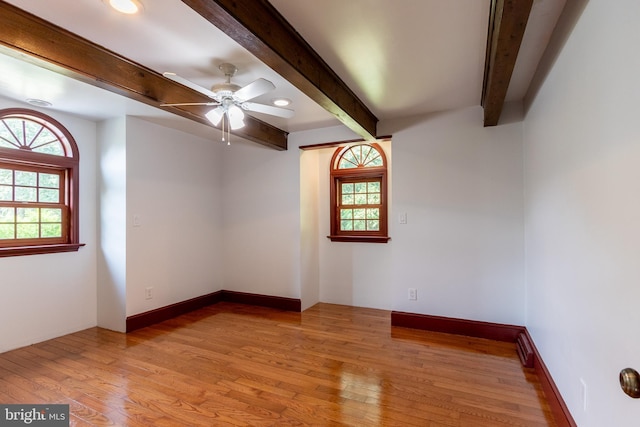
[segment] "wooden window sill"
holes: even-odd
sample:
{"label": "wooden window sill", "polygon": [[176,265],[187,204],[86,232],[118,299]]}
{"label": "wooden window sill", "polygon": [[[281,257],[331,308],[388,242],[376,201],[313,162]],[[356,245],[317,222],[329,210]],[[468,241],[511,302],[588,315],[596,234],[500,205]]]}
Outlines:
{"label": "wooden window sill", "polygon": [[83,243],[79,243],[75,244],[61,244],[43,245],[39,245],[16,247],[8,247],[0,248],[0,257],[21,256],[28,255],[43,254],[67,252],[76,252],[81,247],[86,245]]}
{"label": "wooden window sill", "polygon": [[335,242],[349,242],[372,243],[386,243],[392,238],[384,236],[354,236],[334,235],[330,235],[326,237]]}

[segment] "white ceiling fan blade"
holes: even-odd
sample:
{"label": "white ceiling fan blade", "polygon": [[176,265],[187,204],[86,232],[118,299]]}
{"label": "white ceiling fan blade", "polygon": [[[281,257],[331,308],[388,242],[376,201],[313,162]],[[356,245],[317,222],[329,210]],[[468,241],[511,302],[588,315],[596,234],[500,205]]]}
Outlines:
{"label": "white ceiling fan blade", "polygon": [[213,99],[216,99],[216,94],[213,92],[184,78],[177,75],[177,74],[170,72],[166,72],[162,75],[167,78],[183,85],[201,93]]}
{"label": "white ceiling fan blade", "polygon": [[267,114],[279,117],[286,118],[292,118],[294,115],[294,111],[292,110],[274,106],[256,103],[248,102],[244,102],[242,105],[243,109],[250,111]]}
{"label": "white ceiling fan blade", "polygon": [[259,78],[253,82],[243,87],[235,92],[234,95],[235,98],[241,101],[246,101],[254,98],[275,89],[275,87],[273,83],[263,78]]}
{"label": "white ceiling fan blade", "polygon": [[160,104],[161,107],[172,106],[214,106],[221,105],[217,102],[195,102],[191,103],[166,103]]}

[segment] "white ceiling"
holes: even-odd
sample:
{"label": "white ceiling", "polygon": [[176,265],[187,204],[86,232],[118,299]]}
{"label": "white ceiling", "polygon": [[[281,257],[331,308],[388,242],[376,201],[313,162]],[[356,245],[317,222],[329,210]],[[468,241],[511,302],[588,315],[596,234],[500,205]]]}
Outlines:
{"label": "white ceiling", "polygon": [[[270,1],[380,120],[416,115],[480,104],[484,67],[487,28],[490,0],[272,0]],[[8,0],[14,5],[120,54],[159,73],[171,71],[207,88],[225,79],[217,66],[224,62],[232,62],[240,69],[232,81],[242,86],[262,76],[273,82],[277,89],[255,100],[266,104],[275,97],[289,97],[296,113],[293,119],[281,119],[263,115],[257,117],[288,132],[335,125],[340,122],[179,0],[142,0],[144,12],[134,16],[122,15],[112,10],[101,0]],[[94,119],[101,119],[127,114],[159,120],[187,131],[208,135],[216,131],[163,111],[116,95],[4,55],[0,55],[0,96],[22,101],[29,97],[43,99],[54,103],[52,108]],[[507,98],[509,101],[522,99],[563,6],[566,0],[535,0],[532,12]],[[188,102],[171,99],[164,102]]]}

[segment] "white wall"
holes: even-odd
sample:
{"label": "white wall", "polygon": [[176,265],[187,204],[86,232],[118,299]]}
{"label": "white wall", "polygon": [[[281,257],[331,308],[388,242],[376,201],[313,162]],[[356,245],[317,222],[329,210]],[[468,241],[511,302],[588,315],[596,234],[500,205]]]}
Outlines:
{"label": "white wall", "polygon": [[[619,426],[636,426],[640,417],[640,402],[623,394],[617,381],[620,370],[627,367],[640,368],[640,341],[637,327],[640,323],[640,219],[640,141],[638,106],[640,102],[640,56],[636,54],[640,31],[638,24],[640,3],[635,0],[619,0],[615,5],[603,0],[590,0],[563,50],[527,115],[524,126],[525,154],[525,224],[526,234],[527,326],[545,362],[578,424],[582,427]],[[587,384],[587,407],[583,409],[581,378]]]}
{"label": "white wall", "polygon": [[301,267],[300,291],[303,311],[320,301],[320,277],[319,242],[320,238],[319,231],[319,181],[318,177],[319,163],[318,150],[300,151],[300,203]]}
{"label": "white wall", "polygon": [[98,224],[99,242],[97,280],[97,298],[98,326],[109,329],[124,332],[126,328],[126,240],[127,236],[126,227],[126,117],[102,121],[97,128],[99,153],[97,165],[99,189],[98,206]]}
{"label": "white wall", "polygon": [[[96,302],[96,254],[97,246],[96,223],[96,123],[46,109],[36,109],[58,120],[75,138],[80,153],[80,242],[87,244],[76,252],[0,258],[0,265],[2,294],[0,301],[0,352],[31,344],[90,327],[95,326],[97,318]],[[0,108],[15,108],[17,103],[0,98]],[[31,105],[23,107],[34,109]]]}
{"label": "white wall", "polygon": [[227,290],[300,299],[301,266],[300,251],[301,242],[300,225],[300,166],[298,150],[294,147],[286,151],[279,151],[237,139],[228,146],[224,146],[223,163],[223,256],[225,272],[223,288]]}
{"label": "white wall", "polygon": [[[393,306],[395,310],[493,322],[522,325],[524,321],[523,238],[522,199],[522,126],[517,121],[490,128],[483,128],[483,112],[480,106],[461,110],[438,113],[429,116],[383,123],[381,133],[393,133],[393,202],[390,214],[392,259],[390,278]],[[408,288],[417,288],[418,301],[408,301]],[[407,213],[407,224],[397,224],[400,213]]]}
{"label": "white wall", "polygon": [[[126,131],[127,144],[126,217],[126,311],[128,316],[222,290],[223,275],[221,226],[222,222],[222,165],[218,143],[128,116]],[[145,299],[146,287],[152,287],[152,299]],[[140,226],[133,223],[134,215],[138,217]]]}
{"label": "white wall", "polygon": [[[221,227],[222,221],[222,172],[220,151],[217,143],[132,117],[107,120],[99,125],[101,186],[100,206],[102,247],[98,280],[98,326],[120,331],[125,331],[127,317],[221,290],[223,276]],[[146,299],[145,290],[152,287],[152,299]],[[134,215],[139,221],[134,224]]]}

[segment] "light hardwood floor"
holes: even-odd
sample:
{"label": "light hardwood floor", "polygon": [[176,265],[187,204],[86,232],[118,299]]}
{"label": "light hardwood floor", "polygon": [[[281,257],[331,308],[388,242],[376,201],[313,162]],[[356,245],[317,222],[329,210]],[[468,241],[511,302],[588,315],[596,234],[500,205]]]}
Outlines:
{"label": "light hardwood floor", "polygon": [[513,344],[389,326],[391,312],[320,303],[300,314],[238,304],[220,303],[128,334],[93,328],[20,349],[0,354],[0,403],[62,403],[70,405],[71,425],[162,426],[285,426],[289,425],[348,426],[555,426],[535,373],[521,366]]}

